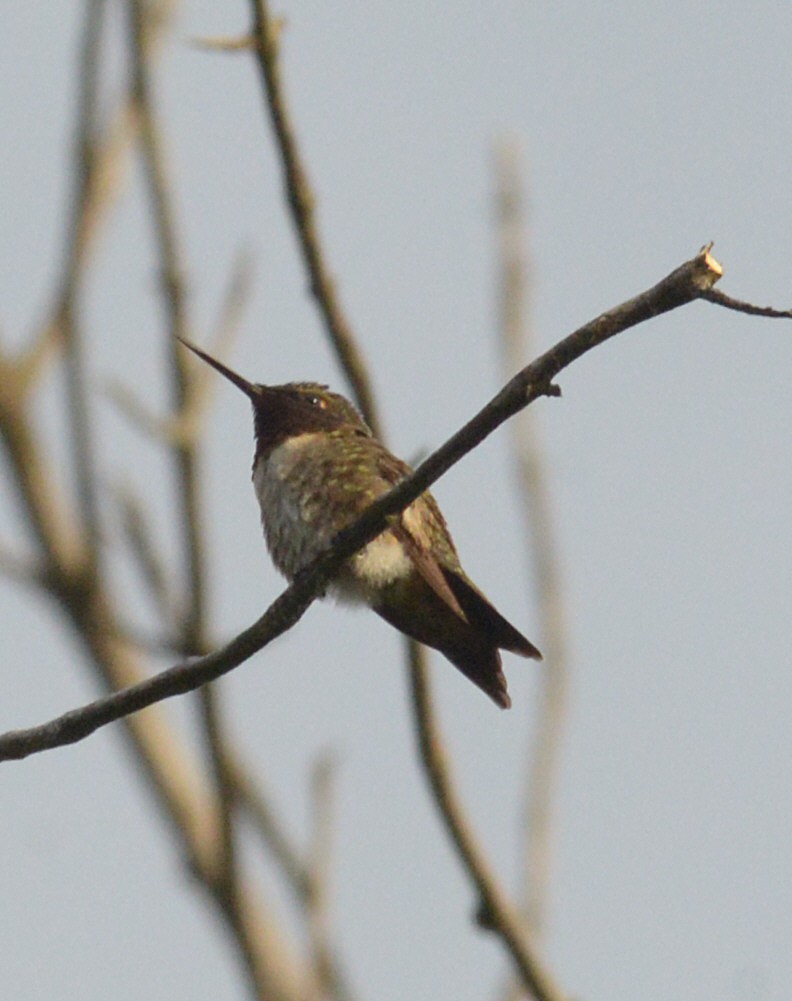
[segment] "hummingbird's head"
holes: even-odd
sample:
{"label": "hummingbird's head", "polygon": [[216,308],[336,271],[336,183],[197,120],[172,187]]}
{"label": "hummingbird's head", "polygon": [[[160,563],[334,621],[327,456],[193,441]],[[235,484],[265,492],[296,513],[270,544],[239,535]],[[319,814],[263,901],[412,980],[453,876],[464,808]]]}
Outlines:
{"label": "hummingbird's head", "polygon": [[372,432],[354,405],[342,395],[330,391],[325,385],[309,382],[292,383],[270,386],[250,382],[209,355],[186,341],[179,339],[193,352],[223,375],[249,397],[253,408],[257,455],[265,455],[290,438],[305,434],[338,431],[345,431],[367,437],[371,436]]}
{"label": "hummingbird's head", "polygon": [[290,438],[306,434],[339,431],[370,437],[372,433],[352,403],[341,395],[330,391],[325,385],[308,382],[272,386],[258,385],[254,387],[257,395],[252,397],[257,453],[265,455]]}

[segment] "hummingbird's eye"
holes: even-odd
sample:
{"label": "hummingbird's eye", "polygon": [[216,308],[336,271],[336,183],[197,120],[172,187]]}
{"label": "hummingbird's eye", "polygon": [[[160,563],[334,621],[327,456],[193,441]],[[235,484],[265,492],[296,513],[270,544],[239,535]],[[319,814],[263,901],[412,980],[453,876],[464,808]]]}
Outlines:
{"label": "hummingbird's eye", "polygon": [[311,395],[306,398],[310,405],[316,407],[324,409],[326,405],[325,401],[322,397],[315,395]]}

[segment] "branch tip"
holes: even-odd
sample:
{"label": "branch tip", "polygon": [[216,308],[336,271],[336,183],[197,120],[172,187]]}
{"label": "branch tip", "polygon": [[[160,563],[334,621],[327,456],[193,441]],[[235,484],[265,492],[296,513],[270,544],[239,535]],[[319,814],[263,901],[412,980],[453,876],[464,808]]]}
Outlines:
{"label": "branch tip", "polygon": [[723,268],[719,261],[709,252],[715,244],[711,241],[702,248],[701,255],[703,261],[709,270],[713,271],[717,276],[719,278],[723,276]]}
{"label": "branch tip", "polygon": [[720,262],[710,253],[714,243],[710,242],[701,248],[698,255],[692,261],[693,266],[692,281],[698,290],[702,292],[709,290],[720,280],[724,272],[723,267]]}
{"label": "branch tip", "polygon": [[778,309],[771,307],[761,307],[732,297],[716,289],[712,288],[702,293],[702,298],[722,307],[747,314],[771,318],[781,318],[788,319],[792,318],[792,309]]}

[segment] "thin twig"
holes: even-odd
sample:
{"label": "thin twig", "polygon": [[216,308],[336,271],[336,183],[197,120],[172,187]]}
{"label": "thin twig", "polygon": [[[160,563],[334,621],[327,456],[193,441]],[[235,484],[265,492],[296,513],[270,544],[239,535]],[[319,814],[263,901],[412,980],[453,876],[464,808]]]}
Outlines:
{"label": "thin twig", "polygon": [[[84,533],[60,498],[52,469],[55,464],[44,455],[25,408],[25,395],[0,385],[0,434],[9,458],[13,480],[29,525],[43,555],[42,586],[72,621],[80,646],[106,689],[130,687],[143,676],[143,670],[116,625],[116,613],[95,575],[85,574]],[[176,833],[182,855],[204,885],[211,886],[220,868],[215,810],[202,773],[196,769],[159,709],[124,720],[123,734],[134,753],[135,762]],[[255,950],[253,982],[259,985],[255,996],[272,1001],[298,1001],[309,988],[313,973],[297,960],[289,942],[250,892],[244,895],[242,921]],[[76,212],[82,228],[73,226],[67,246],[62,298],[67,302],[77,284],[69,276],[83,272],[89,233],[94,233],[98,209],[106,207],[99,191],[97,150],[108,147],[104,137],[93,133],[93,180],[82,215]],[[39,355],[46,355],[44,340],[61,332],[60,311],[56,309],[49,331],[23,357],[28,370],[40,368]]]}
{"label": "thin twig", "polygon": [[49,367],[56,359],[58,355],[56,340],[54,334],[54,326],[48,324],[35,334],[18,354],[15,360],[16,378],[20,393],[27,394],[32,392]]}
{"label": "thin twig", "polygon": [[[184,353],[178,350],[177,338],[189,338],[183,259],[171,193],[172,187],[167,171],[162,134],[154,109],[148,51],[149,29],[146,0],[130,0],[130,47],[132,62],[132,92],[139,117],[146,181],[159,258],[163,300],[167,316],[168,334],[165,341],[172,378],[172,414],[181,414],[186,405],[189,377]],[[179,479],[181,509],[179,520],[182,529],[185,558],[185,575],[189,597],[183,630],[187,647],[192,648],[200,644],[204,619],[205,591],[205,570],[200,531],[199,492],[197,488],[196,450],[193,441],[178,439],[172,443]]]}
{"label": "thin twig", "polygon": [[413,697],[418,709],[416,716],[417,736],[421,751],[421,759],[436,799],[441,806],[441,814],[448,833],[480,896],[480,909],[486,916],[487,927],[499,935],[511,958],[519,976],[538,1001],[561,1001],[564,997],[535,952],[519,916],[511,907],[494,874],[490,869],[466,820],[451,775],[444,749],[444,742],[436,723],[427,672],[423,663],[413,657],[411,676]]}
{"label": "thin twig", "polygon": [[375,403],[361,353],[339,301],[334,282],[325,262],[314,214],[315,199],[298,147],[293,125],[288,112],[279,69],[279,44],[280,24],[271,16],[267,0],[251,0],[256,57],[265,98],[281,161],[288,200],[310,284],[310,288],[322,315],[329,335],[351,387],[356,403],[371,427],[377,432],[379,425]]}
{"label": "thin twig", "polygon": [[79,312],[82,249],[93,205],[92,192],[95,162],[95,140],[99,132],[97,117],[101,43],[106,3],[102,0],[86,0],[80,60],[78,112],[74,143],[74,187],[72,199],[73,210],[68,233],[66,259],[68,263],[60,305],[59,325],[65,348],[67,407],[67,421],[82,532],[85,538],[86,574],[93,577],[98,565],[101,531],[97,483],[94,466],[93,428],[89,414],[85,356]]}
{"label": "thin twig", "polygon": [[26,407],[26,395],[18,392],[11,365],[0,359],[0,439],[7,455],[11,472],[10,479],[16,494],[20,515],[38,551],[46,573],[56,570],[61,574],[80,576],[86,563],[82,537],[58,492],[58,484],[52,473],[54,458],[43,453],[39,440],[32,430]]}
{"label": "thin twig", "polygon": [[190,40],[190,44],[197,49],[206,51],[223,52],[235,52],[247,50],[254,50],[256,46],[256,41],[249,33],[241,36],[194,37]]}
{"label": "thin twig", "polygon": [[[100,539],[100,518],[98,492],[94,471],[93,448],[79,312],[80,283],[100,227],[121,189],[127,152],[137,131],[137,117],[131,103],[125,99],[112,117],[110,125],[102,131],[98,122],[98,97],[101,39],[106,3],[102,0],[87,0],[81,40],[78,107],[74,144],[74,185],[69,201],[72,207],[67,233],[63,267],[54,307],[49,318],[31,338],[29,346],[19,357],[19,385],[31,387],[52,355],[55,340],[60,339],[64,346],[70,437],[82,530],[86,537],[86,573],[92,573],[98,559]],[[154,42],[161,42],[173,0],[163,0],[156,7]]]}
{"label": "thin twig", "polygon": [[153,533],[139,498],[129,486],[119,487],[114,490],[118,505],[122,532],[141,577],[154,606],[159,614],[161,625],[169,628],[177,617],[174,598],[160,549],[153,537]]}
{"label": "thin twig", "polygon": [[[183,257],[164,150],[164,137],[155,111],[150,66],[150,12],[146,0],[130,0],[129,8],[132,75],[131,90],[139,116],[145,174],[160,265],[162,294],[167,320],[166,346],[172,385],[172,412],[179,416],[186,409],[190,392],[190,375],[184,353],[178,349],[178,340],[189,336]],[[206,685],[199,691],[200,716],[213,775],[220,840],[219,863],[213,888],[235,933],[249,974],[259,996],[263,996],[265,985],[258,974],[255,949],[243,916],[236,848],[233,784],[230,779],[227,750],[218,691]],[[186,603],[180,630],[184,651],[198,649],[204,644],[206,632],[206,565],[202,537],[197,438],[194,434],[172,441],[171,452],[176,467],[180,508],[177,520],[182,533]]]}
{"label": "thin twig", "polygon": [[260,782],[254,783],[246,769],[236,760],[231,765],[237,800],[275,861],[298,905],[308,915],[315,972],[317,998],[332,998],[336,1001],[352,1001],[354,994],[342,961],[330,938],[328,923],[314,924],[311,915],[317,895],[324,896],[322,888],[326,879],[324,870],[328,867],[327,838],[323,833],[328,822],[327,786],[325,782],[320,783],[318,802],[314,796],[314,845],[320,849],[322,873],[317,872],[315,848],[311,853],[310,863],[304,862],[274,809],[260,788]]}
{"label": "thin twig", "polygon": [[726,308],[752,315],[770,318],[792,318],[792,309],[781,310],[770,307],[761,307],[732,297],[714,288],[703,294],[702,298]]}
{"label": "thin twig", "polygon": [[335,762],[332,754],[324,753],[316,760],[312,769],[311,782],[311,833],[309,853],[310,876],[313,919],[317,925],[325,924],[328,902],[328,881],[332,851],[332,835],[333,831],[332,814],[334,798],[335,776]]}
{"label": "thin twig", "polygon": [[[527,411],[512,422],[513,453],[529,542],[528,548],[539,608],[539,636],[547,667],[542,673],[535,735],[532,744],[525,792],[521,906],[533,935],[538,938],[543,932],[550,875],[550,859],[553,836],[553,802],[556,794],[568,675],[563,591],[555,529],[534,416]],[[496,163],[499,254],[499,299],[500,327],[505,372],[515,371],[532,352],[531,324],[527,320],[527,286],[529,279],[524,218],[517,152],[512,145],[501,147]]]}
{"label": "thin twig", "polygon": [[[216,383],[209,368],[204,365],[189,367],[188,389],[181,411],[164,417],[154,414],[135,394],[131,389],[118,380],[111,380],[107,387],[107,395],[138,431],[156,441],[172,445],[186,445],[197,440],[209,411],[211,392]],[[250,295],[252,267],[248,255],[240,254],[233,264],[216,321],[209,339],[211,353],[220,360],[225,356],[229,344],[238,330],[242,315]]]}
{"label": "thin twig", "polygon": [[319,993],[318,998],[334,997],[339,1001],[351,997],[349,990],[330,943],[329,900],[329,881],[332,853],[334,791],[335,781],[335,758],[326,752],[316,762],[313,769],[311,788],[312,796],[312,835],[309,853],[310,875],[310,892],[307,902],[307,917],[316,976]]}
{"label": "thin twig", "polygon": [[[232,264],[220,305],[217,318],[212,327],[212,332],[209,339],[211,353],[219,358],[227,352],[238,331],[244,311],[248,304],[253,286],[253,261],[250,252],[244,249],[238,252]],[[211,376],[206,366],[199,366],[200,370]],[[212,384],[216,384],[216,380],[208,379]]]}
{"label": "thin twig", "polygon": [[[72,622],[81,647],[104,687],[112,691],[133,689],[145,674],[116,624],[114,612],[102,593],[82,576],[79,543],[51,475],[52,460],[45,456],[22,411],[0,392],[0,432],[22,507],[42,555],[42,585]],[[216,813],[202,774],[196,768],[159,709],[124,719],[122,733],[134,754],[135,761],[174,832],[185,857],[206,886],[211,886],[218,870]],[[256,944],[256,979],[267,984],[266,998],[280,1001],[296,1001],[305,988],[305,971],[267,912],[248,894],[245,899],[245,921]]]}
{"label": "thin twig", "polygon": [[[210,354],[219,359],[224,359],[234,338],[238,331],[244,310],[248,303],[252,287],[252,264],[250,254],[243,252],[238,254],[232,266],[220,306],[219,313],[208,338]],[[190,367],[189,392],[184,411],[179,419],[180,432],[188,436],[198,436],[201,424],[208,414],[210,398],[217,383],[209,366],[202,364]]]}
{"label": "thin twig", "polygon": [[[204,686],[200,691],[203,719],[209,747],[221,821],[221,842],[226,893],[229,898],[229,906],[235,911],[238,907],[239,880],[235,833],[236,807],[239,795],[238,780],[239,767],[228,745],[228,740],[221,730],[219,691],[215,686]],[[222,354],[236,330],[249,294],[251,274],[250,261],[246,254],[240,254],[233,265],[211,341],[213,349]],[[186,438],[187,442],[193,441],[206,409],[201,405],[202,397],[208,399],[209,380],[205,378],[208,373],[200,369],[191,368],[183,397],[183,413],[188,431]],[[247,775],[247,788],[259,807],[264,799],[256,790],[252,781]]]}
{"label": "thin twig", "polygon": [[243,810],[266,848],[276,862],[297,902],[304,908],[311,892],[311,876],[308,866],[293,845],[293,840],[287,833],[280,818],[262,789],[260,780],[254,781],[249,771],[238,761],[232,761],[230,765],[234,788],[239,807]]}
{"label": "thin twig", "polygon": [[190,691],[227,673],[295,624],[347,558],[384,530],[388,517],[403,510],[435,481],[504,422],[542,395],[560,395],[552,380],[568,365],[608,339],[632,326],[696,300],[721,277],[722,269],[706,247],[647,291],[605,313],[573,332],[518,373],[491,401],[395,488],[372,504],[354,523],[338,534],[329,550],[307,565],[258,620],[219,651],[190,663],[180,664],[137,685],[66,714],[40,726],[0,735],[0,760],[25,757],[33,753],[81,740],[102,726],[159,701]]}
{"label": "thin twig", "polygon": [[[90,251],[95,247],[101,224],[108,219],[110,211],[122,189],[129,160],[127,155],[137,135],[138,123],[134,103],[125,93],[116,110],[109,117],[109,123],[102,133],[93,133],[92,140],[90,184],[85,192],[85,202],[79,215],[79,225],[74,225],[80,205],[72,199],[74,207],[57,294],[48,319],[31,335],[20,366],[20,376],[27,380],[33,379],[52,351],[53,341],[61,335],[63,313],[67,310],[75,275],[82,272],[88,265]],[[175,5],[175,0],[159,0],[156,11],[152,13],[153,35],[150,46],[152,58],[161,47],[169,17]],[[100,26],[96,23],[85,30],[92,31]]]}

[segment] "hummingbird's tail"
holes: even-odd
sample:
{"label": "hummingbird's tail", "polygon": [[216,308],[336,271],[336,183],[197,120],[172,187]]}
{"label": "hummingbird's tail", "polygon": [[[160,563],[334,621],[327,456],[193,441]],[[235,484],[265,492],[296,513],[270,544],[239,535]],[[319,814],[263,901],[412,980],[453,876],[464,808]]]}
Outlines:
{"label": "hummingbird's tail", "polygon": [[501,656],[497,647],[493,646],[478,634],[473,633],[468,639],[463,648],[438,648],[461,672],[488,695],[502,709],[509,709],[512,703],[508,691],[506,678],[502,670]]}
{"label": "hummingbird's tail", "polygon": [[390,624],[406,635],[439,651],[471,681],[486,693],[502,709],[510,708],[511,704],[505,676],[502,670],[500,653],[492,639],[463,620],[450,613],[446,607],[441,605],[433,593],[427,589],[425,615],[409,612],[405,615],[403,607],[396,604],[382,604],[374,607],[375,611]]}
{"label": "hummingbird's tail", "polygon": [[453,610],[424,582],[414,585],[410,592],[410,602],[383,599],[372,606],[381,617],[405,634],[441,652],[468,678],[488,695],[500,707],[505,709],[511,706],[506,679],[502,670],[499,647],[530,657],[541,658],[539,651],[499,614],[473,585],[455,576],[455,581],[449,580],[462,613]]}
{"label": "hummingbird's tail", "polygon": [[531,659],[543,660],[541,652],[500,613],[466,575],[443,567],[443,572],[446,580],[470,624],[487,634],[491,642],[497,647]]}

